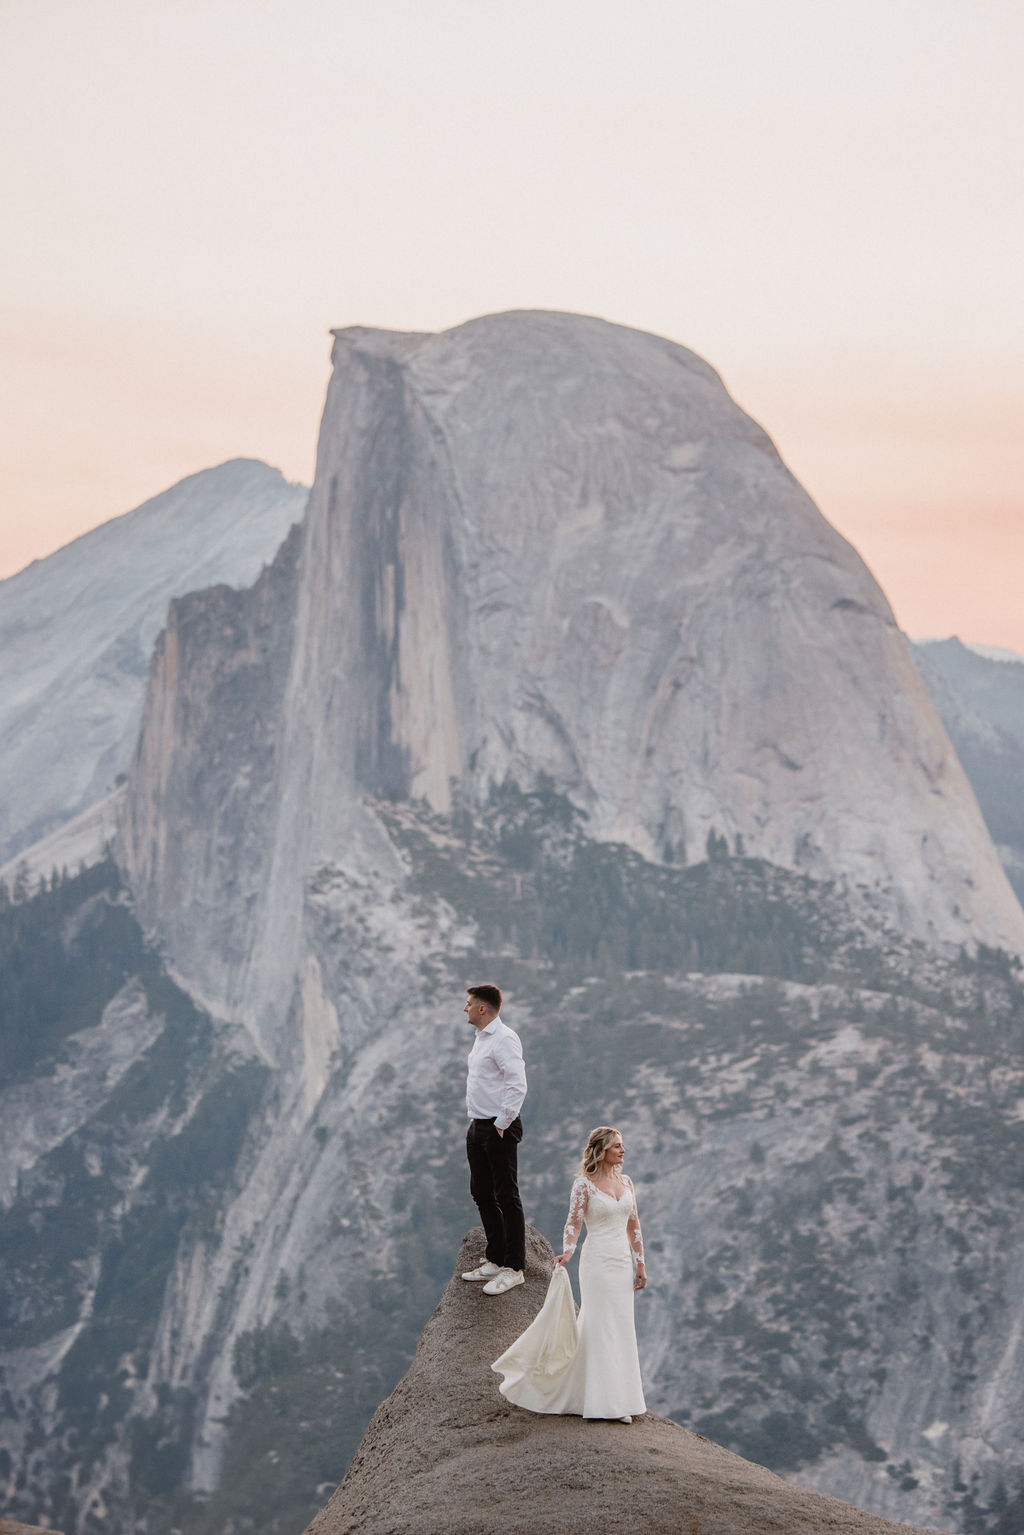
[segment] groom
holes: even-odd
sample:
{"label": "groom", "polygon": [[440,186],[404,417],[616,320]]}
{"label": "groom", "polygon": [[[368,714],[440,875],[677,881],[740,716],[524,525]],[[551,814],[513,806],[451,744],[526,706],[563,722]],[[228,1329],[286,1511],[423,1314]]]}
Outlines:
{"label": "groom", "polygon": [[479,1210],[486,1237],[486,1258],[475,1268],[461,1275],[467,1281],[484,1281],[484,1293],[498,1296],[525,1282],[525,1222],[517,1184],[517,1146],[523,1135],[519,1112],[528,1090],[520,1037],[500,1020],[502,993],[497,986],[486,984],[468,987],[464,1013],[477,1032],[468,1059],[466,1103],[469,1122],[467,1141],[471,1194]]}

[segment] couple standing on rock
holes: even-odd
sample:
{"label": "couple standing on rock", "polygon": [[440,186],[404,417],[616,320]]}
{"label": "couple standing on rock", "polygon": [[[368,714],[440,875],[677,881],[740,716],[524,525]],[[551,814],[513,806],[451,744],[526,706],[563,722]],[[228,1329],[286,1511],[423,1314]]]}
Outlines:
{"label": "couple standing on rock", "polygon": [[[625,1150],[619,1131],[602,1125],[590,1133],[571,1193],[563,1240],[545,1302],[534,1322],[491,1367],[504,1378],[498,1388],[508,1400],[535,1412],[629,1421],[645,1411],[633,1316],[633,1293],[646,1285],[642,1237],[632,1182],[621,1170]],[[502,993],[497,986],[487,984],[468,987],[465,1014],[477,1032],[468,1060],[466,1105],[469,1122],[467,1141],[471,1195],[477,1205],[486,1237],[486,1253],[478,1265],[461,1276],[467,1281],[483,1283],[484,1294],[500,1295],[525,1282],[525,1223],[517,1182],[517,1147],[523,1136],[520,1109],[528,1091],[520,1037],[501,1020]],[[588,1230],[579,1265],[581,1308],[577,1319],[566,1270],[585,1221]]]}

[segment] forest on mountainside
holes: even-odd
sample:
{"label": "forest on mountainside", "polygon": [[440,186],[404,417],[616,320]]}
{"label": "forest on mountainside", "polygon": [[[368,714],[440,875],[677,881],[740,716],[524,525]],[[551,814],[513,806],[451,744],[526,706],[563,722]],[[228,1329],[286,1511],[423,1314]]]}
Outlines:
{"label": "forest on mountainside", "polygon": [[[798,1477],[824,1455],[851,1453],[912,1499],[936,1472],[891,1447],[884,1400],[895,1349],[911,1349],[900,1368],[927,1372],[936,1350],[949,1357],[949,1409],[967,1403],[1000,1306],[998,1285],[1024,1174],[1024,1129],[1015,1112],[1024,1088],[1024,1003],[1019,966],[998,952],[942,961],[859,915],[838,890],[746,858],[714,833],[700,866],[651,865],[626,848],[589,843],[580,814],[543,782],[535,791],[497,790],[484,814],[440,817],[403,802],[376,808],[407,865],[409,899],[425,913],[449,905],[471,922],[472,946],[417,982],[435,1002],[473,975],[499,973],[529,1030],[530,1092],[522,1163],[529,1218],[551,1238],[562,1228],[570,1147],[610,1111],[626,1125],[658,1284],[639,1316],[654,1406],[749,1457]],[[224,1213],[242,1186],[276,1089],[267,1067],[236,1049],[170,978],[138,927],[114,866],[109,863],[0,900],[0,946],[25,995],[12,988],[2,1025],[20,1092],[73,1063],[112,1000],[128,996],[156,1033],[98,1106],[35,1163],[0,1220],[0,1342],[7,1356],[78,1328],[59,1365],[53,1413],[8,1381],[8,1507],[82,1535],[112,1516],[151,1535],[217,1535],[224,1530],[295,1535],[341,1476],[370,1416],[404,1371],[473,1216],[455,1126],[462,1116],[457,1063],[428,1102],[409,1097],[385,1062],[374,1087],[397,1124],[417,1120],[421,1137],[389,1162],[388,1205],[367,1207],[365,1233],[322,1213],[327,1242],[361,1244],[370,1261],[319,1310],[309,1306],[310,1265],[280,1269],[266,1319],[236,1335],[222,1475],[210,1495],[186,1488],[196,1400],[192,1389],[156,1379],[139,1391],[152,1369],[164,1296],[173,1276],[220,1243]],[[1020,1504],[1013,1466],[996,1486],[952,1470],[941,1499],[963,1535],[1008,1535]],[[950,1339],[926,1319],[936,1252],[946,1253],[957,1302]],[[353,1128],[324,1119],[312,1128],[313,1152],[341,1136],[344,1164],[357,1179],[375,1152]],[[122,1454],[125,1472],[107,1477],[103,1510],[81,1506],[77,1488]],[[705,1195],[663,1188],[658,1166],[712,1180]],[[374,1258],[373,1230],[388,1228],[388,1258]],[[699,1244],[675,1214],[692,1203]],[[17,1020],[34,1005],[31,1051]],[[248,1255],[239,1249],[231,1272],[242,1276]]]}

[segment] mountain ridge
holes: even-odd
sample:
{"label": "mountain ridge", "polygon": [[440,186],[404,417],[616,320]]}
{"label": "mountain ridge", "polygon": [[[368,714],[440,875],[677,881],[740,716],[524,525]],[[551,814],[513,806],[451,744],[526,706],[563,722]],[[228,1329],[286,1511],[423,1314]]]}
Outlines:
{"label": "mountain ridge", "polygon": [[[673,343],[573,317],[526,315],[427,338],[341,333],[308,515],[245,591],[218,584],[174,600],[153,660],[138,748],[118,809],[120,863],[0,907],[0,934],[37,980],[25,1008],[67,994],[75,1004],[10,1038],[38,1050],[10,1101],[19,1126],[56,1075],[72,1132],[48,1148],[11,1131],[19,1185],[0,1232],[0,1309],[14,1416],[3,1423],[21,1507],[66,1522],[129,1521],[144,1502],[149,1535],[219,1535],[229,1521],[293,1535],[402,1371],[449,1272],[469,1207],[461,1145],[465,982],[497,976],[531,1065],[522,1180],[534,1226],[560,1230],[571,1160],[593,1122],[621,1124],[660,1276],[638,1313],[652,1405],[733,1450],[893,1517],[993,1535],[1024,1471],[1020,1369],[1022,1003],[1012,904],[979,814],[881,593],[706,365],[680,364]],[[108,1029],[129,1002],[140,1055],[96,1109]],[[74,1085],[93,1051],[97,1081]]]}
{"label": "mountain ridge", "polygon": [[[354,329],[337,333],[313,488],[293,566],[274,572],[244,606],[250,646],[291,658],[255,733],[227,694],[224,712],[209,709],[209,659],[192,650],[156,656],[119,847],[145,925],[161,932],[183,974],[225,1014],[250,1017],[265,1051],[277,1052],[303,950],[301,888],[315,862],[358,843],[371,864],[395,865],[362,796],[420,797],[436,809],[485,804],[493,785],[547,778],[587,815],[591,836],[685,864],[701,861],[711,832],[778,866],[846,882],[852,900],[884,907],[901,927],[930,942],[1024,949],[1024,916],[999,865],[973,796],[883,596],[856,553],[826,523],[757,426],[729,398],[713,370],[663,338],[572,316],[531,312],[480,319],[435,337]],[[235,808],[230,793],[200,813],[208,757],[260,785]],[[172,610],[168,631],[175,645],[211,627],[197,597]],[[204,737],[186,738],[175,723],[186,709],[204,717]],[[181,837],[167,828],[170,805],[195,805]],[[208,928],[188,916],[194,902],[218,916]],[[224,882],[246,868],[246,903]]]}
{"label": "mountain ridge", "polygon": [[917,665],[960,760],[970,780],[1001,861],[1018,899],[1024,904],[1024,812],[1019,788],[1024,779],[1024,661],[988,657],[954,639],[914,646]]}
{"label": "mountain ridge", "polygon": [[153,644],[172,596],[226,580],[246,586],[275,553],[290,526],[301,516],[308,491],[285,481],[280,472],[256,460],[238,459],[192,475],[0,582],[0,731],[6,744],[0,768],[0,864],[105,797],[128,767],[137,731]]}

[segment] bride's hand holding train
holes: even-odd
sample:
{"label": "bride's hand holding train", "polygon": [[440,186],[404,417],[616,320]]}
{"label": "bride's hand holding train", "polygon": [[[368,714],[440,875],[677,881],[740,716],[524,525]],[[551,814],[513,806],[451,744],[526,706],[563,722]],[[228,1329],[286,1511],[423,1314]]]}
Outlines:
{"label": "bride's hand holding train", "polygon": [[[561,1253],[554,1257],[552,1276],[543,1306],[526,1330],[491,1366],[503,1379],[499,1391],[512,1403],[541,1414],[578,1414],[585,1418],[615,1420],[628,1424],[645,1409],[634,1325],[634,1293],[647,1287],[643,1242],[633,1182],[620,1170],[625,1150],[620,1132],[612,1126],[599,1126],[590,1133],[571,1191]],[[565,1268],[577,1248],[585,1222],[587,1230],[579,1261],[580,1310],[577,1316]]]}

